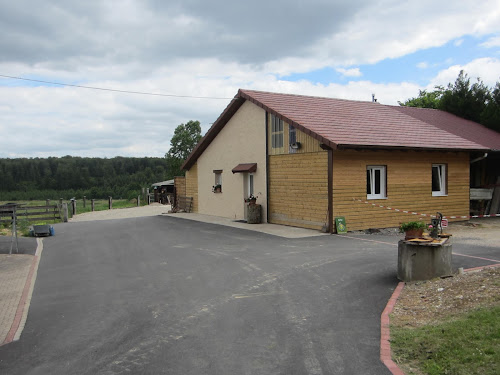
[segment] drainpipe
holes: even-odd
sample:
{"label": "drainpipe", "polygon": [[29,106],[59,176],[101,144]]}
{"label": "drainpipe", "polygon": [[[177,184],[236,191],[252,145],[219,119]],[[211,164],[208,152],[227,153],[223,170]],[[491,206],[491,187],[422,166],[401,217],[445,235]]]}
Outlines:
{"label": "drainpipe", "polygon": [[269,144],[269,135],[268,131],[269,127],[269,116],[267,110],[265,113],[265,144],[266,166],[266,222],[269,223],[269,204],[270,200],[269,193],[269,150],[268,152]]}
{"label": "drainpipe", "polygon": [[333,151],[330,147],[328,150],[328,229],[330,234],[333,234]]}
{"label": "drainpipe", "polygon": [[329,146],[323,143],[320,143],[320,147],[328,152],[328,192],[328,233],[333,234],[333,149]]}
{"label": "drainpipe", "polygon": [[470,164],[472,164],[481,160],[485,159],[488,155],[488,153],[484,153],[484,155],[474,159],[470,161]]}

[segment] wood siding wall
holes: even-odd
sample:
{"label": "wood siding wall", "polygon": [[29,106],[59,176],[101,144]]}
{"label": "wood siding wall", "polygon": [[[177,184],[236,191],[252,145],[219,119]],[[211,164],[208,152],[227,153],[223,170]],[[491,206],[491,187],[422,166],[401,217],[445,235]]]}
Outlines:
{"label": "wood siding wall", "polygon": [[327,219],[328,192],[327,169],[327,152],[323,152],[275,155],[269,156],[269,215],[268,222],[314,229],[321,229]]}
{"label": "wood siding wall", "polygon": [[198,212],[198,176],[197,163],[195,163],[190,169],[189,171],[186,171],[186,197],[193,197],[193,203],[192,212]]}
{"label": "wood siding wall", "polygon": [[[448,152],[386,151],[334,151],[333,185],[334,189],[333,194],[334,216],[345,216],[348,230],[358,230],[372,228],[397,227],[401,222],[418,220],[422,217],[425,222],[430,222],[430,218],[403,213],[402,210],[434,215],[438,210],[445,216],[464,216],[469,214],[469,153]],[[367,201],[366,192],[366,165],[387,165],[387,199],[369,200],[369,204],[358,202],[357,200]],[[432,196],[431,185],[432,163],[442,163],[447,164],[448,190],[448,196]],[[379,207],[379,205],[401,210],[400,212]]]}
{"label": "wood siding wall", "polygon": [[[303,153],[318,152],[322,151],[319,145],[320,142],[317,140],[297,129],[296,132],[296,141],[301,143],[301,148],[293,151],[292,153]],[[268,155],[281,155],[290,153],[289,142],[289,125],[284,121],[284,140],[282,148],[272,148],[271,121],[271,114],[267,113],[269,126],[268,129]]]}
{"label": "wood siding wall", "polygon": [[175,202],[179,202],[178,201],[179,196],[186,196],[186,178],[183,176],[176,176],[178,177],[174,177],[174,183],[176,195],[175,198]]}

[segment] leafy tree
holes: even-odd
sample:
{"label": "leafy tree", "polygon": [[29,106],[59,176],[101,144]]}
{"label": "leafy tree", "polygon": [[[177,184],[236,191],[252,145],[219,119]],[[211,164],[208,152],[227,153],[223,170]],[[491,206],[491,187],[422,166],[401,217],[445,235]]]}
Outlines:
{"label": "leafy tree", "polygon": [[481,114],[481,123],[490,128],[500,132],[500,82],[497,82],[495,88],[492,92],[490,101],[486,105],[486,106]]}
{"label": "leafy tree", "polygon": [[411,98],[403,102],[397,101],[402,106],[426,108],[438,109],[439,107],[441,98],[443,94],[444,88],[440,86],[435,87],[436,91],[428,92],[425,90],[419,90],[419,96],[415,98]]}
{"label": "leafy tree", "polygon": [[496,131],[500,131],[500,83],[497,81],[495,89],[491,90],[478,78],[476,83],[471,84],[470,78],[461,70],[454,84],[448,84],[447,89],[436,85],[436,90],[431,92],[421,90],[418,97],[409,99],[404,102],[399,102],[400,105],[405,106],[439,109],[452,113],[460,117],[480,123]]}
{"label": "leafy tree", "polygon": [[76,197],[80,200],[84,194],[89,198],[106,198],[110,196],[117,198],[137,197],[143,187],[147,187],[156,182],[166,180],[168,166],[165,158],[128,158],[118,157],[109,159],[93,158],[85,158],[66,156],[61,158],[51,157],[47,159],[34,158],[6,159],[0,159],[0,201],[6,201],[20,199],[52,199]]}
{"label": "leafy tree", "polygon": [[174,134],[170,142],[171,146],[169,150],[165,156],[167,160],[168,170],[168,178],[171,178],[185,174],[181,170],[181,166],[195,147],[202,137],[201,134],[201,129],[200,122],[191,120],[185,124],[182,124],[176,127]]}
{"label": "leafy tree", "polygon": [[479,123],[481,119],[481,114],[485,108],[487,103],[490,98],[490,92],[487,86],[478,78],[474,84],[470,85],[470,78],[461,70],[453,86],[451,82],[441,96],[439,108],[443,110],[454,114],[460,117],[471,120]]}

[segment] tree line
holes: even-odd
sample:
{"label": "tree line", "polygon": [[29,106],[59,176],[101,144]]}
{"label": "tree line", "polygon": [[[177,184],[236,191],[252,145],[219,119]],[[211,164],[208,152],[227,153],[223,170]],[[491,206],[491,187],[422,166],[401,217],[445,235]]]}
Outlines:
{"label": "tree line", "polygon": [[409,99],[404,102],[399,102],[399,105],[415,107],[439,109],[456,115],[460,117],[480,123],[500,133],[500,81],[492,88],[488,88],[478,77],[475,82],[471,83],[471,79],[461,70],[454,84],[449,83],[447,87],[440,86],[436,86],[434,91],[420,90],[418,97]]}
{"label": "tree line", "polygon": [[81,199],[84,195],[89,198],[102,199],[111,196],[118,199],[129,199],[136,198],[144,187],[150,187],[152,183],[167,180],[169,167],[166,159],[145,157],[141,158],[126,157],[102,158],[90,158],[65,156],[62,157],[0,159],[0,201],[23,200],[57,199],[61,198],[68,199],[74,197]]}

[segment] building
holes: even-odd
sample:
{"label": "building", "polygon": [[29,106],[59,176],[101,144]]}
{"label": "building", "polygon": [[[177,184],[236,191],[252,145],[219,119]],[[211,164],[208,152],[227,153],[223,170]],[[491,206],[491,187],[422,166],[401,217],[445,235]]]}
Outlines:
{"label": "building", "polygon": [[263,206],[263,222],[334,231],[334,217],[345,217],[349,230],[398,226],[403,221],[415,220],[415,213],[432,215],[438,211],[455,220],[462,220],[469,215],[470,161],[488,152],[500,150],[500,134],[475,123],[438,110],[390,106],[376,103],[245,90],[239,90],[235,97],[198,144],[183,165],[186,172],[186,195],[193,197],[193,211],[240,220],[244,219],[245,199],[251,194],[258,196],[257,202]]}

